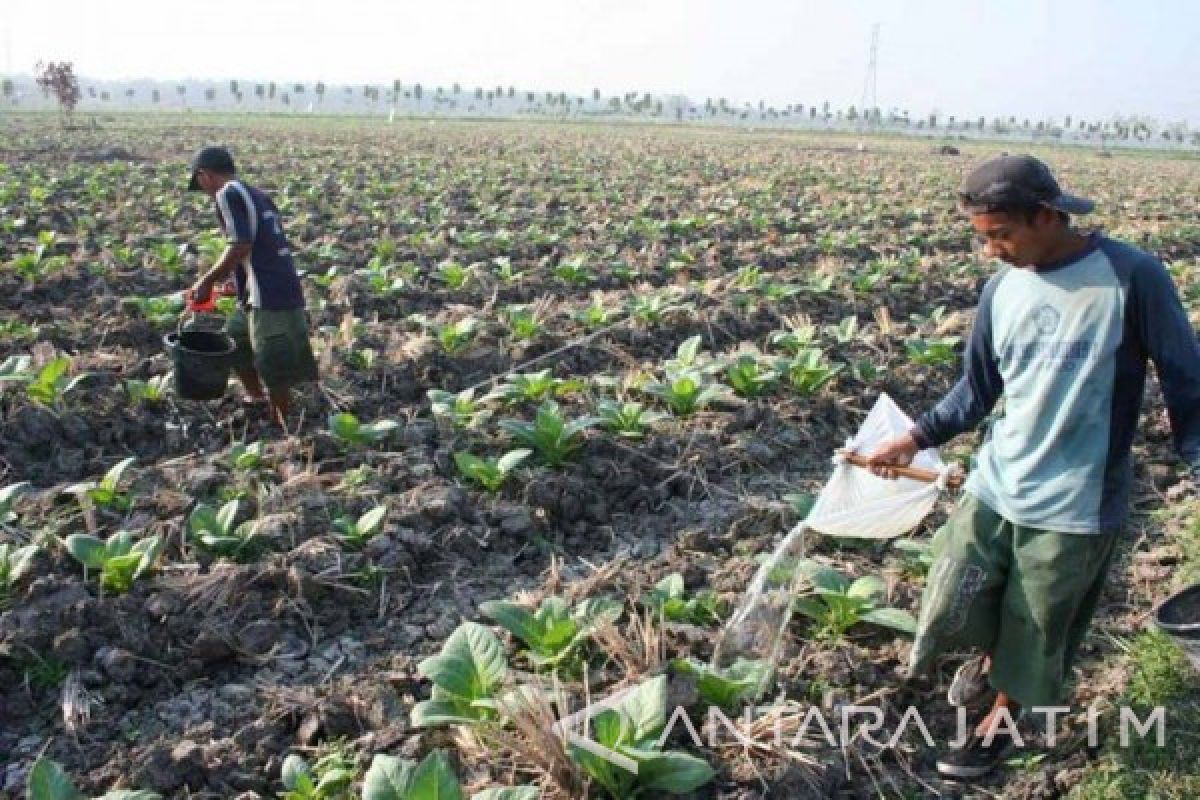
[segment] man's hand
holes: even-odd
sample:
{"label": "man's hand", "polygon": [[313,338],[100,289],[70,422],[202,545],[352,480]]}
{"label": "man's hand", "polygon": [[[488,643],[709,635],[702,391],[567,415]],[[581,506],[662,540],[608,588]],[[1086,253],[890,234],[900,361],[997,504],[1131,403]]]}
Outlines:
{"label": "man's hand", "polygon": [[910,465],[914,456],[921,449],[910,432],[885,442],[872,453],[867,455],[870,471],[877,476],[888,479],[894,479],[898,476],[891,467],[904,466]]}

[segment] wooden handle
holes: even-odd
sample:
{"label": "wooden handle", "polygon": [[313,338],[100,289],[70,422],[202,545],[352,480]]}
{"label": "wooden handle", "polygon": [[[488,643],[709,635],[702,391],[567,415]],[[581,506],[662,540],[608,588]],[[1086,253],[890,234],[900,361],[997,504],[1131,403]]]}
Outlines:
{"label": "wooden handle", "polygon": [[[899,476],[928,483],[934,483],[938,481],[940,475],[935,471],[909,466],[890,466],[889,469]],[[869,463],[867,457],[848,451],[840,451],[847,462],[861,468],[869,468]],[[964,477],[961,473],[956,472],[950,474],[947,480],[947,486],[956,489],[962,485]]]}

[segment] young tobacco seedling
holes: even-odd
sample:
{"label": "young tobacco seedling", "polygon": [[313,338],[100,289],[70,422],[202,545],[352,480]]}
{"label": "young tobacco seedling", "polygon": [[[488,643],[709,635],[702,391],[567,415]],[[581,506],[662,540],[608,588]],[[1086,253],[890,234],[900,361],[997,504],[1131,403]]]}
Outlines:
{"label": "young tobacco seedling", "polygon": [[843,367],[832,365],[826,360],[824,353],[819,349],[813,348],[800,352],[795,358],[782,360],[778,366],[779,371],[785,376],[792,389],[804,396],[814,394],[835,378]]}
{"label": "young tobacco seedling", "polygon": [[126,380],[124,386],[131,402],[153,405],[162,402],[166,396],[170,381],[169,375],[152,376],[148,381],[133,379]]}
{"label": "young tobacco seedling", "polygon": [[435,417],[449,419],[454,428],[467,429],[486,421],[491,415],[491,411],[483,407],[482,401],[475,398],[475,389],[469,388],[456,393],[435,389],[427,390],[427,396],[431,402],[431,410]]}
{"label": "young tobacco seedling", "polygon": [[958,359],[957,348],[961,341],[961,337],[952,336],[930,339],[911,338],[905,341],[906,352],[910,362],[924,366],[938,366],[956,363]]}
{"label": "young tobacco seedling", "polygon": [[387,506],[378,506],[360,516],[356,519],[352,517],[343,515],[333,519],[333,528],[337,536],[343,543],[352,548],[359,549],[372,537],[382,530],[383,523],[387,512]]}
{"label": "young tobacco seedling", "polygon": [[668,373],[666,381],[647,384],[642,390],[648,394],[662,400],[676,417],[688,417],[706,408],[713,403],[728,396],[728,389],[720,383],[706,382],[704,375],[697,370],[686,370],[676,373]]}
{"label": "young tobacco seedling", "polygon": [[699,592],[687,598],[682,574],[672,573],[658,582],[652,590],[645,595],[644,604],[650,609],[661,612],[667,621],[697,625],[710,625],[720,623],[723,611],[723,607],[716,594],[710,591]]}
{"label": "young tobacco seedling", "polygon": [[30,484],[26,481],[8,485],[0,489],[0,526],[11,524],[17,520],[17,515],[13,508],[17,498],[28,489]]}
{"label": "young tobacco seedling", "polygon": [[85,568],[99,571],[101,588],[116,594],[127,592],[135,580],[147,574],[153,569],[161,548],[160,536],[155,535],[136,541],[130,531],[118,531],[105,540],[86,534],[72,534],[63,541],[65,549]]}
{"label": "young tobacco seedling", "polygon": [[435,278],[453,290],[459,290],[465,288],[471,277],[471,272],[470,268],[453,261],[442,261],[435,269]]}
{"label": "young tobacco seedling", "polygon": [[590,598],[580,603],[574,610],[561,598],[552,596],[544,599],[535,612],[517,604],[505,601],[489,601],[480,605],[480,612],[509,631],[526,646],[528,659],[536,667],[558,667],[581,646],[595,626],[604,622],[616,622],[623,610],[621,604],[608,598]]}
{"label": "young tobacco seedling", "polygon": [[488,491],[494,493],[500,489],[512,471],[531,455],[532,450],[521,448],[511,451],[498,458],[481,458],[464,451],[456,452],[454,456],[455,462],[461,474],[480,485]]}
{"label": "young tobacco seedling", "polygon": [[770,674],[770,667],[765,661],[754,659],[738,659],[727,668],[721,669],[690,659],[676,659],[671,662],[671,668],[677,674],[688,676],[694,680],[700,698],[705,704],[718,707],[726,711],[735,710],[743,700],[751,699],[758,694],[760,687]]}
{"label": "young tobacco seedling", "polygon": [[583,381],[576,379],[562,379],[554,377],[550,368],[536,372],[512,374],[502,383],[489,393],[486,399],[500,399],[508,403],[516,403],[526,401],[539,402],[553,397],[558,398],[580,390],[585,387]]}
{"label": "young tobacco seedling", "polygon": [[666,723],[667,697],[667,676],[660,675],[641,684],[624,697],[616,707],[605,710],[591,718],[591,740],[607,749],[636,762],[638,768],[636,773],[572,744],[568,752],[589,777],[613,800],[640,797],[648,793],[687,794],[709,782],[716,774],[706,761],[681,751],[662,751],[656,742]]}
{"label": "young tobacco seedling", "polygon": [[217,510],[206,504],[198,504],[188,519],[189,536],[201,548],[216,555],[239,560],[253,557],[262,543],[257,533],[257,520],[248,520],[235,525],[240,502],[234,498]]}
{"label": "young tobacco seedling", "polygon": [[474,338],[479,322],[473,318],[465,318],[454,322],[439,326],[434,326],[435,335],[445,352],[449,355],[455,355],[463,351]]}
{"label": "young tobacco seedling", "polygon": [[380,442],[399,427],[399,423],[393,420],[381,420],[368,424],[361,423],[355,415],[344,412],[331,415],[329,419],[329,426],[331,434],[344,445],[352,445],[363,446]]}
{"label": "young tobacco seedling", "polygon": [[633,439],[642,439],[648,428],[670,416],[666,413],[645,408],[641,403],[601,400],[597,405],[597,413],[601,426],[610,432],[624,438]]}
{"label": "young tobacco seedling", "polygon": [[356,776],[356,769],[353,759],[336,750],[315,761],[311,767],[304,758],[296,754],[287,755],[282,766],[280,778],[286,791],[278,795],[283,800],[348,800],[350,787]]}
{"label": "young tobacco seedling", "polygon": [[[26,800],[84,800],[84,796],[80,793],[62,767],[56,762],[42,756],[37,759],[30,770],[27,780]],[[137,790],[120,789],[108,791],[95,800],[161,800],[160,794],[147,790]]]}
{"label": "young tobacco seedling", "polygon": [[11,604],[12,592],[18,582],[31,568],[38,548],[34,545],[27,545],[19,547],[12,543],[4,542],[0,544],[0,611],[6,610]]}
{"label": "young tobacco seedling", "polygon": [[780,376],[780,372],[752,354],[744,354],[739,356],[726,367],[726,381],[739,396],[753,398],[769,394],[775,390]]}
{"label": "young tobacco seedling", "polygon": [[439,654],[418,663],[417,672],[433,683],[431,698],[416,704],[410,714],[413,727],[430,727],[447,724],[473,724],[497,719],[496,693],[503,683],[508,670],[503,647],[497,637],[485,626],[469,621],[461,624],[448,638]]}
{"label": "young tobacco seedling", "polygon": [[500,427],[522,444],[536,452],[540,459],[551,466],[560,466],[580,449],[583,443],[583,432],[597,425],[600,419],[590,416],[585,416],[572,420],[565,419],[556,401],[547,400],[538,408],[533,422],[510,419],[500,421]]}
{"label": "young tobacco seedling", "polygon": [[537,310],[528,306],[510,306],[505,312],[505,318],[510,334],[515,341],[528,341],[539,335],[543,329],[542,321]]}
{"label": "young tobacco seedling", "polygon": [[864,576],[852,581],[836,569],[822,565],[810,559],[804,559],[797,564],[797,569],[809,580],[816,594],[793,600],[793,609],[817,622],[817,636],[821,638],[839,639],[852,627],[863,621],[909,634],[915,633],[916,620],[905,610],[879,605],[886,591],[883,579],[873,575]]}
{"label": "young tobacco seedling", "polygon": [[248,444],[239,441],[231,446],[229,458],[229,464],[238,471],[253,471],[263,467],[265,456],[265,446],[263,442],[256,442]]}
{"label": "young tobacco seedling", "polygon": [[129,494],[120,489],[120,483],[126,470],[136,461],[136,457],[129,457],[117,463],[108,470],[100,481],[84,482],[72,485],[63,490],[66,494],[74,494],[85,507],[88,503],[101,508],[110,508],[123,511],[129,509],[131,502]]}
{"label": "young tobacco seedling", "polygon": [[58,407],[68,393],[75,389],[89,374],[84,372],[71,378],[67,376],[71,366],[71,360],[64,356],[52,360],[31,376],[25,388],[27,397],[33,402],[45,406]]}

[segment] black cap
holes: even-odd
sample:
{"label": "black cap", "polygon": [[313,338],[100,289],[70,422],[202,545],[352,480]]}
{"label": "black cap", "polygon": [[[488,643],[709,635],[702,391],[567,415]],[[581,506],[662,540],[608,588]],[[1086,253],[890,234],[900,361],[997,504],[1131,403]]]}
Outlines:
{"label": "black cap", "polygon": [[236,171],[232,157],[227,149],[217,146],[209,146],[199,151],[191,160],[190,169],[191,178],[188,187],[189,191],[200,190],[196,178],[196,172],[202,168],[223,174],[235,174]]}
{"label": "black cap", "polygon": [[966,178],[959,190],[960,203],[965,208],[975,210],[996,210],[1000,208],[1043,205],[1053,209],[1071,214],[1087,214],[1095,208],[1092,200],[1062,192],[1049,167],[1041,161],[1031,156],[1010,156],[1006,155],[993,158],[974,169]]}

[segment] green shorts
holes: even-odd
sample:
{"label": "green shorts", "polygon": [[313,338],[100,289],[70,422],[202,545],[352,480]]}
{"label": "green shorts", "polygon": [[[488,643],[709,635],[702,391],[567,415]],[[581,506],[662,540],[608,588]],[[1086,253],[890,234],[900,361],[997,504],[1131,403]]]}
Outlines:
{"label": "green shorts", "polygon": [[283,389],[297,383],[318,380],[318,370],[309,339],[307,321],[304,309],[276,311],[252,309],[246,312],[239,308],[227,319],[226,332],[236,344],[232,365],[235,370],[255,369],[264,384],[270,389]]}
{"label": "green shorts", "polygon": [[924,672],[938,655],[955,649],[978,648],[992,656],[990,683],[1024,707],[1057,705],[1065,700],[1065,682],[1098,603],[1118,537],[1115,532],[1094,534],[1060,533],[1021,526],[1008,521],[972,495],[967,494],[934,538],[932,550],[934,557],[925,588],[909,666],[910,676]]}

